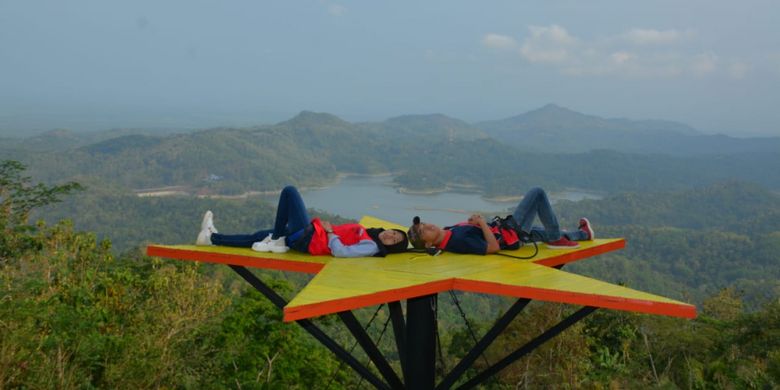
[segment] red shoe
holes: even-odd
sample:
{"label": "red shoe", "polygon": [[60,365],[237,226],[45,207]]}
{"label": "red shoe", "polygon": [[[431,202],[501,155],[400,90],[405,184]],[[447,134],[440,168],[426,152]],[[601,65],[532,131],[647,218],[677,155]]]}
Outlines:
{"label": "red shoe", "polygon": [[586,218],[581,218],[579,221],[579,229],[585,232],[588,236],[587,240],[594,240],[595,238],[595,233],[588,219]]}
{"label": "red shoe", "polygon": [[564,237],[559,238],[561,239],[555,241],[546,243],[547,248],[552,249],[572,249],[579,248],[579,244],[575,242],[571,241]]}

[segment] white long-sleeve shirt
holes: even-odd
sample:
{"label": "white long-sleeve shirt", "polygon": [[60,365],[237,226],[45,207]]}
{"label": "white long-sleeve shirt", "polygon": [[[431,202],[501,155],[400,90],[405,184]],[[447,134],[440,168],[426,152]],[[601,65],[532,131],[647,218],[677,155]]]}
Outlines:
{"label": "white long-sleeve shirt", "polygon": [[379,251],[377,244],[372,239],[361,240],[357,243],[352,245],[344,245],[338,236],[333,233],[328,233],[328,247],[330,248],[331,252],[334,257],[371,257]]}

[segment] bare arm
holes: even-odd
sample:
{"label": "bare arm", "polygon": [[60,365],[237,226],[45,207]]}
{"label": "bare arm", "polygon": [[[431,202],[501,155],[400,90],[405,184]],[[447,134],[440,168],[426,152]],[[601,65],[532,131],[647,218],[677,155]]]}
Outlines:
{"label": "bare arm", "polygon": [[487,244],[486,253],[487,254],[497,253],[500,249],[500,246],[494,235],[490,230],[487,224],[482,216],[477,214],[473,214],[469,219],[469,223],[475,224],[481,228],[484,238]]}

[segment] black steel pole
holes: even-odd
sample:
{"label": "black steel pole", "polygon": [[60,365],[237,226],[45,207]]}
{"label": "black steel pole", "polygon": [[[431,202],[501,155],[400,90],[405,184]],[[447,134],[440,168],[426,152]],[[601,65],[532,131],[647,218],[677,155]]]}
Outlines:
{"label": "black steel pole", "polygon": [[505,313],[483,337],[449,373],[436,388],[438,390],[444,390],[448,389],[471,367],[474,362],[493,342],[512,321],[524,308],[530,301],[530,299],[519,299],[515,304],[508,309]]}
{"label": "black steel pole", "polygon": [[[377,388],[380,389],[390,390],[390,387],[356,359],[347,351],[328,336],[312,322],[308,320],[298,320],[297,323],[327,348],[356,371],[365,379]],[[283,309],[287,302],[272,289],[265,284],[250,271],[243,266],[233,265],[229,266],[251,285],[279,308]]]}
{"label": "black steel pole", "polygon": [[397,301],[387,303],[390,310],[390,314],[393,325],[393,329],[395,337],[398,355],[402,370],[404,381],[408,377],[408,373],[406,351],[406,326],[401,303]]}
{"label": "black steel pole", "polygon": [[339,316],[366,353],[387,382],[392,388],[402,390],[404,386],[400,379],[384,357],[379,349],[366,332],[363,327],[351,311],[338,312]]}
{"label": "black steel pole", "polygon": [[512,353],[508,355],[500,361],[476,376],[458,388],[458,390],[473,388],[488,378],[494,375],[506,367],[549,340],[597,309],[596,307],[592,307],[586,306],[571,315]]}
{"label": "black steel pole", "polygon": [[407,299],[407,321],[406,348],[408,377],[406,379],[407,390],[430,390],[434,388],[435,382],[435,315],[437,294]]}
{"label": "black steel pole", "polygon": [[282,310],[287,303],[286,300],[279,295],[272,289],[265,284],[249,270],[242,266],[234,265],[230,265],[231,268],[258,291],[264,295],[268,299],[276,306]]}

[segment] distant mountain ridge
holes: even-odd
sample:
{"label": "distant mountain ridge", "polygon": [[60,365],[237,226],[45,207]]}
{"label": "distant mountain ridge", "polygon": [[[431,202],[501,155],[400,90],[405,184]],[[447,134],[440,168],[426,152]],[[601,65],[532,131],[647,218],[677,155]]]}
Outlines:
{"label": "distant mountain ridge", "polygon": [[[663,122],[612,120],[589,116],[556,106],[549,106],[510,119],[529,128],[537,128],[543,124],[558,133],[550,147],[543,147],[546,134],[531,134],[514,145],[489,136],[477,126],[440,114],[400,116],[376,123],[351,123],[331,114],[306,111],[280,123],[252,128],[217,128],[187,133],[162,136],[118,131],[84,135],[62,132],[0,144],[0,159],[12,158],[29,164],[31,174],[45,181],[75,180],[108,184],[128,189],[185,186],[194,194],[237,195],[254,191],[274,191],[286,185],[315,186],[330,184],[341,173],[375,174],[395,173],[395,185],[417,191],[443,190],[450,186],[473,187],[492,195],[513,195],[537,185],[557,189],[569,187],[607,191],[635,191],[659,188],[681,188],[735,178],[759,183],[773,189],[780,187],[780,172],[773,168],[780,160],[779,138],[741,140],[723,136],[687,135],[692,131],[684,125],[673,124],[666,130],[645,130]],[[590,123],[591,130],[571,130],[578,123]],[[643,139],[648,140],[638,152],[629,147]],[[635,124],[634,130],[620,130],[623,123]],[[599,133],[611,132],[609,139],[599,139]],[[571,150],[588,150],[576,154]]]}
{"label": "distant mountain ridge", "polygon": [[455,139],[466,140],[472,140],[484,138],[489,138],[488,134],[476,127],[464,121],[441,114],[425,114],[421,115],[406,115],[394,117],[378,123],[370,122],[362,123],[358,124],[364,128],[374,131],[381,132],[384,136],[391,137],[410,137],[433,138],[451,140]]}
{"label": "distant mountain ridge", "polygon": [[578,153],[601,149],[607,149],[632,153],[658,153],[680,155],[703,154],[724,154],[754,152],[771,152],[780,150],[780,137],[748,138],[736,138],[723,135],[705,135],[690,126],[677,122],[661,120],[633,120],[622,118],[610,119],[584,114],[553,104],[525,113],[501,120],[480,122],[475,125],[497,140],[531,151],[557,153]]}
{"label": "distant mountain ridge", "polygon": [[300,111],[298,115],[288,120],[280,122],[275,125],[277,127],[304,129],[338,129],[350,129],[354,127],[352,123],[346,121],[333,114],[308,111]]}
{"label": "distant mountain ridge", "polygon": [[623,118],[609,119],[577,112],[551,103],[540,108],[502,120],[488,121],[476,124],[483,127],[517,130],[533,129],[534,126],[542,126],[552,129],[570,129],[577,128],[585,130],[614,130],[631,132],[654,131],[662,131],[675,132],[687,135],[699,135],[700,133],[690,126],[677,122],[661,120],[632,120]]}
{"label": "distant mountain ridge", "polygon": [[[317,138],[329,132],[357,135],[372,134],[379,140],[415,137],[426,142],[441,140],[474,140],[492,138],[525,151],[544,153],[582,153],[594,150],[605,149],[628,153],[685,155],[751,153],[775,152],[780,149],[780,137],[740,138],[723,135],[704,134],[683,123],[659,119],[639,120],[620,118],[606,118],[582,113],[554,104],[549,105],[504,119],[472,123],[441,114],[418,114],[393,117],[380,122],[349,122],[333,114],[308,111],[303,111],[291,118],[273,125],[258,126],[254,129],[288,129],[301,136]],[[131,129],[115,129],[107,131],[83,133],[66,130],[54,130],[27,138],[6,138],[2,140],[4,146],[43,151],[64,150],[127,135],[141,134],[149,136],[164,136],[170,133]]]}

